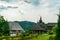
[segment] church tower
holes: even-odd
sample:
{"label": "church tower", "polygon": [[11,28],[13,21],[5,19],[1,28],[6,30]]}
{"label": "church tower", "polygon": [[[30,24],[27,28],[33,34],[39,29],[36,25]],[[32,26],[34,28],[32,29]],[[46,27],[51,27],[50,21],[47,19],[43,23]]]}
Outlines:
{"label": "church tower", "polygon": [[32,29],[33,33],[39,33],[37,34],[41,33],[45,33],[47,31],[46,28],[47,27],[43,21],[42,22],[42,18],[41,16],[39,22],[37,22],[37,23]]}
{"label": "church tower", "polygon": [[42,17],[40,17],[39,22],[36,23],[40,23],[38,24],[43,23],[44,23],[42,19]]}
{"label": "church tower", "polygon": [[40,17],[39,23],[40,23],[44,22],[42,21],[42,17]]}

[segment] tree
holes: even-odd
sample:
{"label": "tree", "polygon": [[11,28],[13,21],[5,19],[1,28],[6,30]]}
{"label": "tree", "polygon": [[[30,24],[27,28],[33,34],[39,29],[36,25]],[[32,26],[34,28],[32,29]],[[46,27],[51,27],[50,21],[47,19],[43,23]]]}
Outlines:
{"label": "tree", "polygon": [[56,33],[56,31],[58,28],[56,24],[53,28],[53,30],[52,30],[55,35]]}
{"label": "tree", "polygon": [[55,40],[60,40],[60,15],[58,15],[58,21],[56,33]]}
{"label": "tree", "polygon": [[8,22],[2,17],[4,16],[0,16],[0,35],[9,35],[9,27]]}

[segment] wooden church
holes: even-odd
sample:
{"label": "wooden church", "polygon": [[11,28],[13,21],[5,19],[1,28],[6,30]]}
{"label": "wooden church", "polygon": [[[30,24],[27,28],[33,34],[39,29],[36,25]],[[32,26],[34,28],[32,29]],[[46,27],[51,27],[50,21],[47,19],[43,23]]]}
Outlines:
{"label": "wooden church", "polygon": [[45,23],[43,22],[41,16],[39,22],[37,22],[37,23],[32,29],[32,33],[42,33],[47,32],[47,27]]}
{"label": "wooden church", "polygon": [[41,16],[39,22],[37,22],[37,23],[32,29],[32,33],[36,33],[41,34],[45,33],[49,30],[52,30],[53,26],[57,24],[58,23],[49,23],[45,24],[42,20]]}
{"label": "wooden church", "polygon": [[16,36],[16,34],[21,34],[19,33],[25,32],[23,28],[20,26],[18,22],[9,22],[9,26],[10,36]]}

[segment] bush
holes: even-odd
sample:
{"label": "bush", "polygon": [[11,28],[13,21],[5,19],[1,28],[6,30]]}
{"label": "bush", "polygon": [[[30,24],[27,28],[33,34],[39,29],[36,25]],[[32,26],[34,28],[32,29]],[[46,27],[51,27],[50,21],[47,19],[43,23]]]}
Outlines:
{"label": "bush", "polygon": [[53,31],[56,35],[56,31],[58,28],[56,24],[53,28]]}
{"label": "bush", "polygon": [[49,30],[48,33],[49,35],[53,35],[53,31],[51,30]]}
{"label": "bush", "polygon": [[54,40],[54,38],[55,37],[51,36],[50,35],[49,40]]}

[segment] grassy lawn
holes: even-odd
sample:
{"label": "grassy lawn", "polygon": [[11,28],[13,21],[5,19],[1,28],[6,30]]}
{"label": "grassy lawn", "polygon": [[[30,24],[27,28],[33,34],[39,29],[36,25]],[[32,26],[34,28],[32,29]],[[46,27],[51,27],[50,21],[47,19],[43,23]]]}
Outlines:
{"label": "grassy lawn", "polygon": [[[48,37],[54,36],[56,35],[52,35],[44,34],[40,34],[36,36],[35,35],[37,34],[34,34],[34,35],[31,39],[30,36],[23,37],[28,39],[26,40],[48,40],[50,38]],[[0,37],[1,38],[7,39],[6,38],[10,40],[12,40],[13,37],[13,40],[17,40],[21,39],[21,36],[17,37],[18,36],[14,37],[7,36],[3,37]]]}
{"label": "grassy lawn", "polygon": [[50,36],[51,35],[45,34],[41,35],[37,36],[39,37],[35,37],[29,40],[48,40]]}

